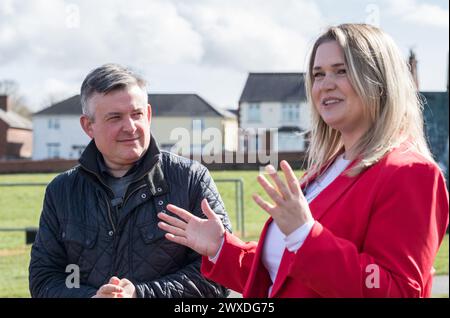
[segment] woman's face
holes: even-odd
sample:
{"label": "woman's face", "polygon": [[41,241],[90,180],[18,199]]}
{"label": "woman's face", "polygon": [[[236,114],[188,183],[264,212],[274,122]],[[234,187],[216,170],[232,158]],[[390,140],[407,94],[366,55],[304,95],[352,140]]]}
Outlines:
{"label": "woman's face", "polygon": [[368,117],[364,112],[364,106],[362,101],[354,89],[349,79],[343,51],[336,41],[329,41],[319,45],[316,51],[313,68],[313,77],[312,96],[315,107],[326,124],[339,131],[343,134],[363,134],[369,127],[369,122]]}

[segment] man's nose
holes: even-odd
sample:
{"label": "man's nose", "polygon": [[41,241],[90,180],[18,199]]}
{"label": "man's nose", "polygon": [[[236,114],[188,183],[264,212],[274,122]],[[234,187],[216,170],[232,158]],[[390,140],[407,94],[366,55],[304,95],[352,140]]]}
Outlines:
{"label": "man's nose", "polygon": [[127,132],[134,132],[136,129],[136,125],[134,121],[131,117],[129,117],[125,119],[123,125],[123,130]]}

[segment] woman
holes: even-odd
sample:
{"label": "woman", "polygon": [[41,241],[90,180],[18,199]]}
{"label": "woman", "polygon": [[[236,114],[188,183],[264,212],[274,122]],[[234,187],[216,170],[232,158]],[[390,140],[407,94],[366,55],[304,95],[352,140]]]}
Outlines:
{"label": "woman", "polygon": [[206,277],[242,293],[244,297],[429,297],[431,293],[433,262],[448,225],[448,195],[443,177],[428,148],[424,137],[421,107],[408,67],[392,40],[378,28],[361,24],[346,24],[328,29],[314,44],[309,62],[307,77],[307,91],[313,114],[313,123],[307,174],[300,184],[286,161],[280,163],[286,179],[285,184],[271,165],[267,171],[276,186],[272,186],[265,177],[259,175],[258,180],[273,202],[267,202],[256,194],[253,199],[271,216],[265,225],[258,243],[245,243],[223,229],[220,221],[203,199],[202,208],[208,219],[199,219],[188,212],[172,205],[167,208],[180,218],[159,213],[161,228],[167,231],[167,239],[190,247],[203,255],[202,272]]}

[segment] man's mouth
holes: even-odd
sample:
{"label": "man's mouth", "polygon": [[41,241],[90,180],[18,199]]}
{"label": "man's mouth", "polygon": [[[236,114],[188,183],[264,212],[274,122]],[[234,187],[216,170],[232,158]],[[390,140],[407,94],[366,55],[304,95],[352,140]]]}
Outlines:
{"label": "man's mouth", "polygon": [[131,138],[121,139],[117,141],[119,142],[132,142],[138,140],[139,140],[140,137],[133,137],[135,138]]}

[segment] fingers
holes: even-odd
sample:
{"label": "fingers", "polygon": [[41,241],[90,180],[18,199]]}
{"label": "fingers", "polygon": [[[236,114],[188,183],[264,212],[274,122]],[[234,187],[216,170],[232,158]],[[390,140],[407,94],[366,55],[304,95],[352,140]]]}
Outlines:
{"label": "fingers", "polygon": [[266,171],[269,175],[276,185],[279,191],[285,200],[286,199],[290,199],[292,195],[289,189],[283,181],[282,181],[274,167],[272,165],[268,165],[267,167],[266,165]]}
{"label": "fingers", "polygon": [[98,293],[91,297],[94,298],[124,298],[123,294],[121,293],[102,294],[97,292]]}
{"label": "fingers", "polygon": [[171,225],[178,228],[185,230],[187,225],[186,223],[179,219],[161,212],[159,214],[158,212],[158,217],[162,220]]}
{"label": "fingers", "polygon": [[166,233],[165,235],[166,239],[167,239],[178,244],[184,245],[185,246],[190,247],[190,246],[186,238],[181,236],[176,236],[170,233]]}
{"label": "fingers", "polygon": [[173,235],[182,237],[186,237],[186,234],[184,229],[181,229],[175,226],[173,226],[163,222],[159,222],[158,225],[158,227],[167,232]]}
{"label": "fingers", "polygon": [[281,205],[283,203],[283,199],[278,192],[267,180],[264,176],[259,175],[257,178],[257,180],[259,183],[270,197],[277,205]]}
{"label": "fingers", "polygon": [[133,285],[128,279],[124,278],[123,277],[120,281],[120,286],[123,287],[130,285]]}
{"label": "fingers", "polygon": [[113,276],[112,278],[111,276],[111,280],[110,278],[109,284],[115,285],[119,285],[121,281],[120,279],[115,276]]}
{"label": "fingers", "polygon": [[280,164],[281,168],[283,171],[290,190],[293,194],[297,195],[302,192],[299,184],[299,182],[294,172],[286,160],[282,160]]}
{"label": "fingers", "polygon": [[273,211],[275,207],[261,198],[258,194],[253,194],[252,196],[255,202],[264,210],[272,216],[273,212]]}
{"label": "fingers", "polygon": [[201,208],[203,212],[208,219],[217,219],[218,217],[215,212],[211,209],[207,200],[208,199],[203,199],[201,203]]}
{"label": "fingers", "polygon": [[192,217],[194,217],[191,213],[183,209],[171,204],[169,204],[168,206],[167,204],[167,209],[171,212],[178,216],[182,219],[188,223]]}
{"label": "fingers", "polygon": [[97,293],[98,296],[101,297],[106,297],[111,296],[109,297],[114,297],[113,293],[121,293],[124,291],[122,287],[117,285],[110,284],[106,284],[102,286],[101,286]]}

